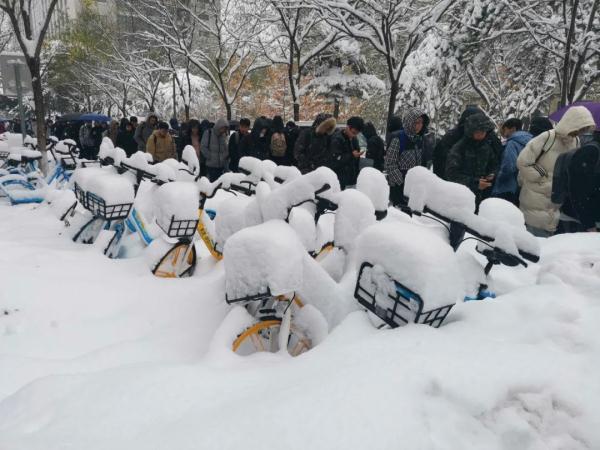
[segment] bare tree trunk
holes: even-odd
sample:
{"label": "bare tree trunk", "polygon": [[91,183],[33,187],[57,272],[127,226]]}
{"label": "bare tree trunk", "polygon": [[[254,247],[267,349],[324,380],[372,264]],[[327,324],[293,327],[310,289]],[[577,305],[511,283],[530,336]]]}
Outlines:
{"label": "bare tree trunk", "polygon": [[339,98],[335,97],[334,99],[334,103],[333,116],[336,120],[338,119],[340,110],[340,103]]}
{"label": "bare tree trunk", "polygon": [[386,130],[389,124],[395,113],[396,105],[396,101],[399,90],[399,85],[398,81],[392,80],[390,88],[390,96],[388,104],[388,108],[387,119]]}
{"label": "bare tree trunk", "polygon": [[569,100],[568,96],[569,92],[569,81],[571,70],[571,50],[573,38],[575,31],[577,10],[579,5],[579,0],[574,0],[571,10],[571,19],[569,28],[566,39],[566,44],[564,54],[564,58],[562,72],[561,94],[559,107],[565,106]]}
{"label": "bare tree trunk", "polygon": [[[41,165],[41,169],[44,175],[47,175],[48,171],[48,165],[46,147],[46,135],[45,112],[45,106],[41,78],[40,65],[39,60],[32,58],[27,58],[27,64],[31,74],[35,111],[37,133],[36,134],[38,142],[38,149],[42,154]],[[26,124],[22,124],[23,128]]]}
{"label": "bare tree trunk", "polygon": [[231,120],[232,118],[232,106],[231,104],[226,102],[225,104],[227,117],[227,120]]}

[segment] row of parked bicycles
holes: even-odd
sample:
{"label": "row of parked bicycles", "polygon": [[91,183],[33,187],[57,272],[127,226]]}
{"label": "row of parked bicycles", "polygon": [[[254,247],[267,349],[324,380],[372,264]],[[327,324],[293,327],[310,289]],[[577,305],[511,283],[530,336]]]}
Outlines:
{"label": "row of parked bicycles", "polygon": [[[259,351],[286,352],[295,357],[318,344],[348,309],[346,299],[366,311],[375,326],[388,329],[416,323],[438,327],[444,323],[456,303],[493,297],[488,281],[491,269],[496,265],[523,266],[539,260],[539,242],[525,230],[522,213],[510,203],[495,198],[483,201],[476,215],[475,197],[466,187],[441,180],[425,168],[417,167],[408,171],[405,184],[406,206],[400,209],[388,206],[389,188],[384,174],[370,167],[360,171],[356,188],[341,190],[336,174],[325,166],[304,175],[295,168],[247,157],[241,159],[237,173],[226,173],[214,182],[200,176],[200,163],[193,147],[185,147],[181,161],[169,160],[154,164],[149,154],[138,152],[129,157],[108,139],[103,140],[97,161],[82,160],[74,141],[49,138],[46,147],[50,170],[46,177],[39,170],[42,155],[34,139],[0,152],[0,194],[13,204],[45,202],[63,223],[74,243],[96,245],[108,258],[124,258],[144,255],[156,277],[173,278],[192,276],[200,254],[223,264],[225,275],[225,301],[233,307],[222,327],[227,343],[235,353],[246,355]],[[476,253],[462,244],[475,240]]]}

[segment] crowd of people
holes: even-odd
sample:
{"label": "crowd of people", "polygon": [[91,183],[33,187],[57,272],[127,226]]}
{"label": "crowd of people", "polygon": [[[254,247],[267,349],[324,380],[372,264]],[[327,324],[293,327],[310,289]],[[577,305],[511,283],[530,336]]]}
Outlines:
{"label": "crowd of people", "polygon": [[403,188],[406,172],[416,166],[429,167],[442,179],[466,185],[475,195],[477,204],[489,197],[502,198],[520,207],[525,217],[527,228],[535,235],[545,237],[558,233],[598,230],[600,222],[600,136],[590,112],[582,106],[571,107],[556,126],[546,117],[533,117],[526,132],[520,118],[509,118],[498,128],[482,110],[474,105],[465,109],[455,127],[438,139],[430,130],[430,116],[419,108],[408,109],[402,117],[395,117],[389,122],[385,139],[379,135],[375,126],[359,117],[350,117],[342,127],[330,114],[318,114],[310,127],[302,128],[290,121],[284,124],[282,117],[259,117],[253,122],[244,117],[234,124],[222,118],[213,123],[194,119],[180,125],[174,118],[168,124],[152,113],[139,125],[136,117],[126,118],[106,124],[83,123],[77,135],[83,157],[94,159],[103,137],[108,137],[129,155],[137,151],[149,152],[157,162],[172,158],[180,159],[183,149],[188,145],[194,148],[201,163],[201,173],[213,181],[226,171],[237,171],[240,157],[251,156],[262,160],[270,159],[280,165],[295,165],[303,174],[325,165],[338,175],[342,188],[353,186],[361,169],[369,165],[385,172],[390,186],[390,202],[397,206],[404,204]]}

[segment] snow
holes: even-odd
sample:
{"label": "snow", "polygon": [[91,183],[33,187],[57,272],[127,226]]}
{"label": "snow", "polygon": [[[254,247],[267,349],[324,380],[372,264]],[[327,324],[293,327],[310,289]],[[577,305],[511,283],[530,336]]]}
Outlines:
{"label": "snow", "polygon": [[356,189],[366,195],[371,201],[376,211],[385,211],[388,209],[389,201],[389,194],[390,188],[384,174],[378,170],[370,167],[365,167],[360,172],[357,179]]}
{"label": "snow", "polygon": [[[270,449],[402,448],[413,449],[600,449],[600,384],[594,375],[600,363],[600,309],[598,305],[600,244],[597,234],[585,233],[541,239],[541,262],[526,268],[494,268],[493,284],[504,287],[497,299],[457,304],[441,329],[412,325],[392,330],[376,330],[353,298],[354,284],[346,277],[336,284],[298,242],[288,260],[281,256],[287,249],[287,233],[278,233],[284,222],[271,222],[247,243],[278,242],[277,262],[302,267],[299,296],[326,318],[317,347],[296,359],[283,354],[259,354],[243,358],[230,352],[231,338],[252,321],[245,309],[228,307],[225,302],[225,265],[201,257],[194,277],[174,280],[154,278],[141,258],[109,260],[91,246],[73,244],[46,204],[9,207],[4,200],[0,205],[0,282],[0,448],[13,450],[86,449]],[[390,257],[401,270],[434,269],[413,263],[430,250],[418,243],[406,216],[396,215],[367,229],[377,229],[369,253]],[[455,269],[448,265],[431,284],[442,286]],[[246,267],[262,266],[263,250],[255,256],[240,249],[249,258]],[[438,241],[433,266],[448,253]],[[422,230],[433,250],[437,237],[428,230]],[[393,255],[393,250],[401,241],[403,252]],[[278,223],[276,233],[266,227]]]}
{"label": "snow", "polygon": [[427,169],[419,166],[409,170],[406,175],[404,189],[404,195],[409,198],[408,206],[413,210],[421,212],[427,207],[449,219],[453,219],[461,222],[465,220],[465,217],[471,217],[475,210],[475,195],[465,186],[460,184],[444,181]]}
{"label": "snow", "polygon": [[385,223],[379,223],[370,227],[358,237],[357,250],[357,263],[369,262],[376,267],[380,266],[382,271],[418,294],[423,299],[425,311],[461,301],[465,297],[466,289],[455,254],[449,244],[441,238],[417,225],[400,223],[393,224]]}
{"label": "snow", "polygon": [[289,225],[293,228],[307,252],[314,251],[316,250],[316,246],[317,232],[314,217],[306,208],[296,207],[291,210],[289,217]]}
{"label": "snow", "polygon": [[171,220],[198,220],[199,193],[194,183],[186,182],[171,182],[163,185],[158,188],[155,193],[155,200],[157,215],[156,221],[163,230],[169,230]]}
{"label": "snow", "polygon": [[[305,202],[314,200],[315,195],[313,186],[303,177],[282,185],[271,191],[267,194],[261,195],[257,186],[257,196],[261,209],[262,216],[265,221],[276,219],[285,220],[288,218],[289,212],[293,206],[297,206]],[[263,181],[258,186],[264,189],[267,185]]]}
{"label": "snow", "polygon": [[348,251],[353,248],[359,235],[366,229],[376,221],[375,210],[371,201],[366,195],[357,190],[349,189],[338,194],[337,200],[338,204],[338,208],[336,212],[334,226],[335,246]]}
{"label": "snow", "polygon": [[194,148],[190,145],[186,145],[182,153],[182,162],[186,164],[191,172],[194,174],[199,174],[200,170],[200,163],[198,157]]}
{"label": "snow", "polygon": [[97,195],[105,201],[106,205],[129,204],[133,204],[134,200],[134,191],[133,186],[128,179],[120,175],[105,173],[99,176],[94,176],[89,179],[85,185],[85,190]]}
{"label": "snow", "polygon": [[281,295],[293,293],[302,286],[302,259],[307,253],[291,227],[283,221],[273,220],[256,226],[243,229],[228,239],[224,247],[224,261],[226,276],[226,291],[229,299],[235,299],[253,295],[266,293],[268,288],[273,295]]}

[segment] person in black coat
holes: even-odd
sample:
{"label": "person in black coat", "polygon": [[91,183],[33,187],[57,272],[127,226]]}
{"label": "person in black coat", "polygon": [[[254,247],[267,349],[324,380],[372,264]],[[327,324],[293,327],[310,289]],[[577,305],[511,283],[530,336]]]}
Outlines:
{"label": "person in black coat", "polygon": [[332,158],[330,146],[332,135],[335,131],[336,127],[336,120],[329,114],[321,113],[316,116],[311,127],[301,131],[295,143],[294,152],[294,158],[298,168],[302,174],[308,173],[320,167],[330,167]]}
{"label": "person in black coat", "polygon": [[269,120],[264,117],[260,117],[256,120],[248,139],[244,139],[240,147],[240,157],[245,156],[249,156],[257,158],[261,160],[269,159],[270,152],[271,132],[271,125]]}
{"label": "person in black coat", "polygon": [[234,172],[238,170],[239,161],[241,157],[242,148],[246,148],[248,144],[247,139],[244,143],[245,138],[249,137],[250,133],[251,121],[247,118],[241,118],[239,122],[239,129],[230,136],[229,143],[230,170]]}
{"label": "person in black coat", "polygon": [[537,116],[532,118],[530,123],[529,132],[535,137],[545,132],[553,129],[553,125],[549,118],[542,116]]}
{"label": "person in black coat", "polygon": [[300,130],[298,126],[292,121],[288,121],[285,127],[285,131],[287,144],[286,160],[288,165],[297,165],[294,157],[294,150],[296,142],[300,134]]}
{"label": "person in black coat", "polygon": [[361,155],[360,145],[357,137],[364,127],[364,122],[362,118],[358,117],[351,117],[347,122],[346,127],[335,132],[331,140],[331,150],[332,158],[331,167],[336,173],[340,182],[342,189],[356,184],[358,173],[358,160]]}
{"label": "person in black coat", "polygon": [[595,131],[593,140],[589,142],[574,152],[568,165],[569,197],[572,209],[581,225],[581,229],[585,231],[598,231],[598,224],[600,224],[600,131]]}
{"label": "person in black coat", "polygon": [[434,148],[433,163],[433,171],[440,178],[445,179],[446,169],[446,162],[447,156],[451,148],[459,142],[464,137],[464,126],[467,119],[471,116],[478,113],[482,114],[483,112],[478,106],[468,106],[463,112],[456,127],[448,131],[439,141]]}
{"label": "person in black coat", "polygon": [[367,149],[366,158],[373,160],[373,167],[378,170],[383,171],[384,167],[385,145],[383,139],[378,135],[374,125],[371,121],[365,124],[363,132],[364,137],[367,139]]}
{"label": "person in black coat", "polygon": [[116,141],[116,146],[121,148],[124,150],[128,157],[135,153],[137,150],[138,145],[134,137],[134,133],[135,131],[133,125],[126,119],[122,119],[121,126],[125,125],[123,128],[119,128]]}

